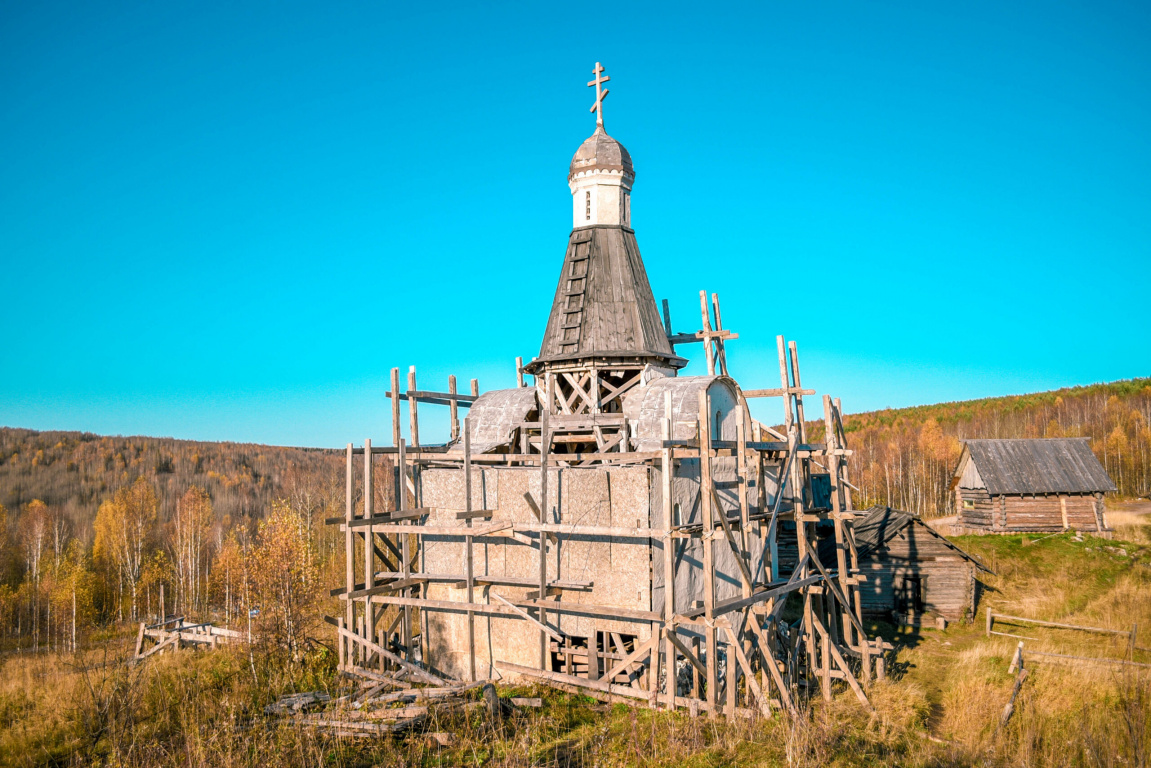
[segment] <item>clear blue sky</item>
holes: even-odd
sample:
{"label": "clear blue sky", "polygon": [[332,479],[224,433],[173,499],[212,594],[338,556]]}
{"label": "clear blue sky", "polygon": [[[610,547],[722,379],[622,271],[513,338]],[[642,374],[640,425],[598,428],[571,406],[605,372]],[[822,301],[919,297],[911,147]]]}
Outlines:
{"label": "clear blue sky", "polygon": [[[418,366],[421,388],[446,388],[446,376],[478,377],[483,390],[514,385],[514,357],[536,355],[570,228],[567,163],[594,126],[586,82],[597,59],[612,77],[606,127],[635,158],[633,222],[657,298],[670,298],[677,331],[698,328],[698,290],[719,292],[726,325],[741,334],[729,347],[731,370],[745,388],[777,385],[775,334],[798,341],[806,385],[841,396],[848,412],[1029,391],[1151,374],[1151,7],[1146,3],[927,3],[583,4],[173,3],[0,3],[0,317],[0,425],[322,446],[389,436],[386,380],[391,366]],[[429,406],[427,432],[443,419]]]}

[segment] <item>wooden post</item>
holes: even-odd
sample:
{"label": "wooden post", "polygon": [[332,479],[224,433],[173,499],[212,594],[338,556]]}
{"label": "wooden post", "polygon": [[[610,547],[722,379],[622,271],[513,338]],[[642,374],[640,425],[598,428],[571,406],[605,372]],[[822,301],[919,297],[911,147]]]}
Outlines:
{"label": "wooden post", "polygon": [[[700,673],[694,664],[691,665],[692,673],[692,697],[698,700],[701,696],[702,682]],[[692,637],[692,652],[696,659],[700,658],[701,641],[699,637]]]}
{"label": "wooden post", "polygon": [[[401,434],[399,386],[400,379],[398,366],[391,369],[392,419],[392,428],[393,446],[399,447]],[[349,625],[348,630],[352,629]]]}
{"label": "wooden post", "polygon": [[[540,410],[541,438],[541,456],[540,460],[541,472],[540,511],[542,524],[550,522],[548,499],[548,457],[550,450],[549,417],[552,395],[552,379],[549,375],[545,381],[545,401]],[[540,607],[539,612],[539,622],[543,625],[547,624],[546,612],[543,606],[547,595],[547,536],[542,530],[538,537],[540,552],[538,578]],[[549,643],[547,634],[541,629],[539,633],[540,657],[540,670],[549,671],[548,667]]]}
{"label": "wooden post", "polygon": [[1069,528],[1069,524],[1067,510],[1067,496],[1062,493],[1059,497],[1062,522],[1062,527],[1065,532]]}
{"label": "wooden post", "polygon": [[990,637],[992,629],[993,619],[992,611],[990,606],[988,606],[986,612],[986,628],[985,632],[987,637]]}
{"label": "wooden post", "polygon": [[[848,533],[843,522],[844,511],[841,505],[841,457],[834,453],[828,456],[828,465],[831,484],[832,509],[835,535],[838,574],[842,594],[850,600],[853,590],[851,575],[858,572],[858,566],[855,561],[848,563],[846,537]],[[855,643],[861,652],[861,671],[864,682],[870,682],[870,658],[868,640],[865,634],[857,633],[847,614],[852,610],[852,605],[839,606],[843,613],[842,624],[845,642],[852,646],[852,636],[859,635]],[[823,395],[825,431],[825,444],[830,451],[840,448],[838,436],[835,426],[833,406],[829,395]],[[829,626],[833,626],[832,621],[835,606],[833,601],[831,614],[829,618]]]}
{"label": "wooden post", "polygon": [[524,388],[525,384],[523,364],[523,357],[516,357],[517,388]]}
{"label": "wooden post", "polygon": [[710,468],[711,424],[708,394],[706,388],[700,390],[698,415],[699,423],[700,491],[703,526],[703,563],[705,583],[704,596],[704,605],[706,653],[706,695],[711,715],[715,716],[717,695],[717,660],[716,656],[717,636],[714,622],[715,572],[713,547],[715,532],[714,510],[712,501],[714,490]]}
{"label": "wooden post", "polygon": [[417,401],[414,397],[414,393],[417,389],[416,376],[416,366],[410,366],[408,376],[408,384],[410,428],[410,443],[413,448],[418,450],[420,446],[418,430],[418,405]]}
{"label": "wooden post", "polygon": [[470,380],[470,389],[472,397],[478,397],[479,395],[478,379],[474,378]]}
{"label": "wooden post", "polygon": [[737,702],[738,668],[737,664],[735,638],[730,638],[732,642],[727,645],[726,658],[726,682],[726,695],[725,714],[730,717],[734,717]]}
{"label": "wooden post", "polygon": [[[718,369],[721,374],[725,376],[728,374],[726,359],[725,345],[722,337],[717,337],[715,343],[717,355]],[[723,330],[720,310],[720,306],[717,293],[712,292],[711,298],[715,322],[715,331],[719,331]]]}
{"label": "wooden post", "polygon": [[[465,417],[463,428],[464,460],[463,465],[464,470],[465,512],[470,513],[473,509],[472,502],[470,427],[470,418]],[[466,556],[466,583],[467,601],[469,605],[474,603],[474,578],[473,537],[470,533],[465,536]],[[470,609],[467,613],[468,629],[468,645],[470,681],[475,682],[476,677],[475,634],[475,614]],[[465,520],[465,526],[470,528],[473,524],[469,513]]]}
{"label": "wooden post", "polygon": [[[796,416],[796,422],[798,429],[800,443],[807,443],[807,437],[800,371],[797,354],[796,342],[790,341],[788,346],[791,368],[791,377],[795,388],[793,395],[795,400]],[[806,498],[811,498],[810,475],[809,463],[805,461],[801,463],[794,462],[800,469],[799,477],[802,482],[802,487],[798,482],[795,489],[803,489],[800,494]]]}
{"label": "wooden post", "polygon": [[[370,521],[373,514],[373,479],[372,475],[373,463],[371,439],[364,439],[364,518]],[[373,550],[374,540],[373,527],[370,523],[364,527],[364,589],[370,589],[374,587],[374,554]],[[375,613],[370,594],[364,597],[365,637],[369,639],[375,634]]]}
{"label": "wooden post", "polygon": [[599,663],[598,632],[593,618],[592,625],[592,630],[588,637],[588,676],[589,680],[598,680],[600,676]]}
{"label": "wooden post", "polygon": [[448,388],[449,394],[454,396],[449,399],[451,440],[455,440],[459,438],[460,432],[460,425],[458,417],[458,402],[454,395],[457,395],[457,387],[456,378],[453,374],[448,376]]}
{"label": "wooden post", "polygon": [[[821,634],[820,650],[821,664],[820,670],[821,690],[824,700],[831,701],[831,659],[830,646],[832,639],[825,627]],[[827,606],[830,591],[825,587],[825,591],[819,602],[822,609]],[[833,611],[833,607],[829,612]]]}
{"label": "wooden post", "polygon": [[[398,450],[398,488],[399,492],[397,509],[402,512],[407,509],[406,441],[401,438]],[[405,604],[401,610],[401,634],[405,657],[409,662],[412,656],[411,651],[412,630],[411,619],[411,606]],[[401,557],[400,570],[402,578],[406,580],[410,575],[409,536],[405,533],[400,533],[398,537],[400,541]],[[401,594],[406,596],[409,592],[407,588],[401,590]],[[414,401],[409,401],[410,405],[414,405]]]}
{"label": "wooden post", "polygon": [[1008,673],[1010,674],[1015,673],[1017,669],[1021,669],[1023,666],[1023,651],[1024,645],[1023,641],[1019,641],[1009,666]]}
{"label": "wooden post", "polygon": [[648,683],[647,690],[653,695],[649,705],[652,708],[658,708],[659,678],[661,659],[660,649],[661,623],[653,621],[650,626],[651,636],[651,653],[648,671]]}
{"label": "wooden post", "polygon": [[[784,407],[784,433],[788,433],[793,422],[791,399],[789,392],[790,386],[785,348],[785,341],[783,335],[777,335],[777,348],[781,380],[781,387],[784,393],[783,401]],[[780,478],[781,486],[783,478]]]}
{"label": "wooden post", "polygon": [[665,391],[664,406],[664,418],[661,425],[662,437],[665,444],[662,450],[661,480],[663,517],[665,529],[664,548],[665,647],[666,691],[667,708],[673,712],[676,707],[676,649],[670,636],[676,631],[674,620],[675,610],[675,540],[672,536],[674,525],[674,464],[673,449],[666,443],[672,439],[673,431],[672,420],[673,416],[671,391]]}
{"label": "wooden post", "polygon": [[[345,553],[346,565],[345,574],[346,578],[345,605],[345,625],[349,630],[354,626],[355,616],[354,600],[350,596],[355,589],[355,574],[354,570],[355,554],[355,533],[351,525],[354,515],[354,480],[353,447],[352,443],[348,443],[346,449],[346,495],[345,518]],[[348,664],[352,663],[352,649],[349,644],[346,660]],[[342,648],[347,642],[345,636],[341,635],[337,639]]]}
{"label": "wooden post", "polygon": [[[338,631],[337,638],[338,666],[338,670],[343,671],[348,664],[345,654],[346,643],[346,639],[342,632]],[[344,617],[338,617],[337,622],[338,630],[342,630],[345,628],[345,621]]]}
{"label": "wooden post", "polygon": [[707,304],[707,295],[706,291],[700,291],[700,301],[704,338],[704,346],[706,358],[708,375],[715,375],[715,351],[713,347],[713,337],[705,335],[712,331]]}
{"label": "wooden post", "polygon": [[[843,492],[845,511],[853,511],[853,503],[851,493],[851,487],[847,484],[849,480],[847,461],[841,461],[842,475],[844,482]],[[840,398],[834,398],[833,402],[835,411],[835,422],[836,428],[842,432],[842,407]],[[840,445],[840,447],[846,448],[846,439]]]}
{"label": "wooden post", "polygon": [[[737,402],[737,468],[741,526],[741,556],[747,557],[749,549],[748,531],[750,527],[748,495],[747,437],[747,431],[745,415],[746,402],[741,394]],[[743,597],[749,597],[751,593],[749,585],[745,585]]]}

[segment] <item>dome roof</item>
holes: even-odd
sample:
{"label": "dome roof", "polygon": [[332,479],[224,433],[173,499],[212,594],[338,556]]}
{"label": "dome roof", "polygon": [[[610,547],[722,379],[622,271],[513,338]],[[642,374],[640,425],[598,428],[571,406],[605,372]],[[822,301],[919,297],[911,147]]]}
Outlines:
{"label": "dome roof", "polygon": [[626,175],[635,176],[631,158],[624,146],[608,135],[601,126],[580,146],[573,157],[569,172],[569,179],[578,173],[597,169],[621,171]]}

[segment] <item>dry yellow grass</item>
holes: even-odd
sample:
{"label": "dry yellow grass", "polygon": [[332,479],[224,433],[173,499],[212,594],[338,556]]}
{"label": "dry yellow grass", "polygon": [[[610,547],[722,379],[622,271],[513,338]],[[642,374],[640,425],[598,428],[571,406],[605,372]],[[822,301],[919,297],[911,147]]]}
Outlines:
{"label": "dry yellow grass", "polygon": [[[1037,638],[1024,643],[1029,673],[1008,726],[998,724],[1015,678],[1006,671],[1017,640],[984,636],[982,622],[894,636],[900,648],[889,661],[890,679],[868,689],[876,714],[868,714],[845,689],[829,704],[815,699],[795,723],[782,718],[724,721],[598,703],[587,698],[540,689],[504,690],[502,694],[544,695],[546,706],[495,721],[476,715],[434,713],[428,729],[455,733],[456,745],[442,750],[417,737],[356,741],[328,738],[264,717],[262,707],[286,691],[325,689],[337,695],[343,682],[333,674],[333,660],[322,650],[295,667],[276,657],[255,657],[255,672],[242,649],[160,656],[137,668],[121,664],[125,638],[78,656],[8,656],[0,667],[0,765],[52,765],[165,766],[419,766],[448,765],[523,766],[890,766],[1148,766],[1151,743],[1151,668],[1069,665],[1027,654],[1035,650],[1117,658],[1126,651],[1125,638],[1005,624],[999,629]],[[1016,537],[977,537],[959,542],[997,570],[986,599],[1002,612],[1126,630],[1137,620],[1144,638],[1151,636],[1151,569],[1141,543],[1149,519],[1139,515],[1129,523],[1140,530],[1125,540],[1075,542],[1065,535],[1026,546]],[[1136,651],[1136,660],[1151,662],[1151,652]]]}

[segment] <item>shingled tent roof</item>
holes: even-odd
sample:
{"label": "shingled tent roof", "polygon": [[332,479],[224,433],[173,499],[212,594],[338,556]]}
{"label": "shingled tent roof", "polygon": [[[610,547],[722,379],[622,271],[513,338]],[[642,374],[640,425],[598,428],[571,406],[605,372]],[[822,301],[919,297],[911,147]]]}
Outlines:
{"label": "shingled tent roof", "polygon": [[1024,494],[1113,492],[1118,489],[1089,447],[1088,438],[1049,438],[1045,439],[988,439],[968,440],[954,477],[957,483],[961,477],[967,461],[973,461],[989,495],[1020,495]]}
{"label": "shingled tent roof", "polygon": [[525,370],[535,373],[542,362],[594,358],[609,359],[634,358],[652,360],[676,368],[685,366],[687,361],[674,354],[661,321],[633,230],[616,225],[593,225],[572,231],[539,356]]}
{"label": "shingled tent roof", "polygon": [[[919,525],[923,530],[939,539],[947,546],[982,570],[991,573],[979,560],[961,549],[911,513],[886,506],[872,506],[864,516],[855,521],[853,526],[855,543],[859,559],[863,559],[885,549],[885,544],[911,525]],[[827,542],[820,546],[820,560],[827,564],[829,556],[824,552]],[[835,562],[834,541],[831,541],[828,553]]]}

